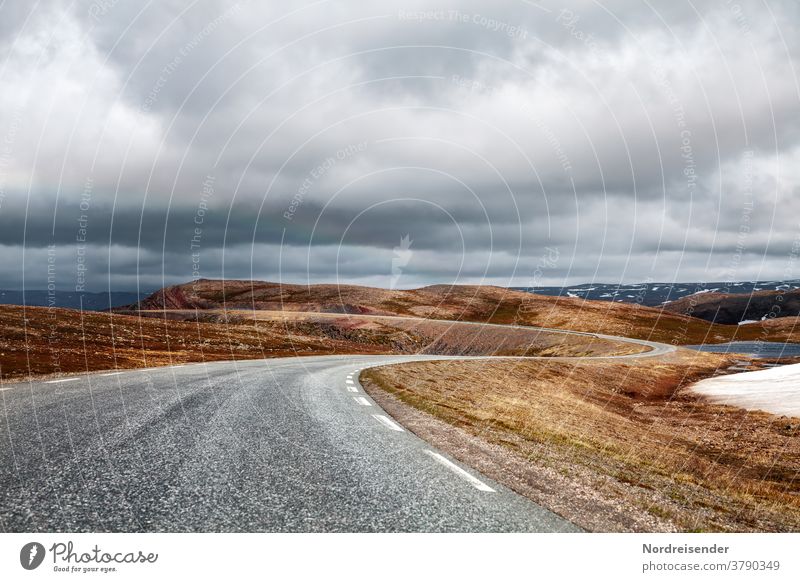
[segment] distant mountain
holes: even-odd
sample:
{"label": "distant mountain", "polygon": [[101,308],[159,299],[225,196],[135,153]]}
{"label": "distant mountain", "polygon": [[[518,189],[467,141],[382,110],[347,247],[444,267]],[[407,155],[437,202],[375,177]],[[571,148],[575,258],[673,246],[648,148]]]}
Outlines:
{"label": "distant mountain", "polygon": [[711,322],[726,324],[736,324],[744,322],[753,322],[782,317],[795,317],[800,315],[800,290],[767,290],[757,291],[750,294],[736,294],[712,292],[691,295],[665,305],[664,309],[673,313],[692,316]]}
{"label": "distant mountain", "polygon": [[775,291],[784,292],[800,289],[800,279],[790,281],[769,281],[726,283],[722,282],[700,283],[671,283],[607,284],[600,283],[579,285],[567,287],[519,287],[514,289],[543,295],[581,298],[585,299],[639,304],[652,307],[664,305],[698,293],[711,293],[748,296],[753,293],[764,291]]}
{"label": "distant mountain", "polygon": [[101,311],[138,302],[142,298],[150,294],[151,290],[143,291],[139,295],[135,292],[109,292],[93,293],[85,292],[81,293],[57,290],[51,294],[48,290],[0,290],[0,304],[38,306],[49,306],[73,309],[82,309],[88,311]]}

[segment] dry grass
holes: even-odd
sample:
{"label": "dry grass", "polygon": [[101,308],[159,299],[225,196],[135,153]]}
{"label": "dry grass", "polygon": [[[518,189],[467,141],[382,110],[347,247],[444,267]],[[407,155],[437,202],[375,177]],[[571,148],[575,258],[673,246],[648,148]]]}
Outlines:
{"label": "dry grass", "polygon": [[[731,363],[725,356],[679,352],[657,361],[598,361],[582,363],[529,361],[413,363],[365,371],[362,382],[390,393],[402,402],[462,429],[466,434],[502,448],[506,454],[519,458],[534,476],[539,465],[571,476],[567,487],[579,492],[599,488],[607,507],[612,509],[605,520],[589,513],[598,511],[598,505],[570,507],[565,501],[550,497],[570,519],[591,529],[614,530],[678,529],[684,531],[800,531],[800,421],[704,403],[680,388]],[[547,502],[546,485],[522,491],[540,502]],[[513,485],[515,477],[504,476]]]}
{"label": "dry grass", "polygon": [[[201,312],[204,321],[234,324],[257,324],[277,332],[293,330],[306,335],[336,337],[355,331],[376,332],[381,336],[394,338],[396,353],[422,353],[456,355],[549,356],[597,356],[630,354],[648,351],[644,346],[607,340],[591,336],[552,333],[535,329],[501,327],[464,322],[447,322],[416,317],[282,311],[263,311],[210,309]],[[135,312],[144,316],[192,321],[197,317],[197,312],[185,310],[152,310]],[[407,341],[399,342],[404,337]]]}
{"label": "dry grass", "polygon": [[170,321],[110,314],[38,307],[0,306],[0,371],[3,380],[54,374],[83,372],[118,368],[125,369],[214,360],[242,359],[328,353],[350,352],[358,348],[363,353],[377,353],[378,349],[363,345],[355,346],[348,342],[331,342],[305,336],[288,334],[254,326],[242,326]]}
{"label": "dry grass", "polygon": [[503,330],[450,325],[434,322],[303,314],[250,317],[248,313],[204,312],[158,312],[146,317],[36,307],[0,306],[0,373],[4,380],[53,374],[147,367],[189,362],[291,356],[347,354],[409,354],[418,353],[532,355],[603,355],[636,351],[636,346],[582,337],[523,330],[506,334]]}

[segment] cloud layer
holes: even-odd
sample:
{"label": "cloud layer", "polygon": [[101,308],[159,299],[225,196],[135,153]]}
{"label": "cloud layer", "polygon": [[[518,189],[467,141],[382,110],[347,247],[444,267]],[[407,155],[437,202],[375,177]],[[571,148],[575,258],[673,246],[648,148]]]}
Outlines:
{"label": "cloud layer", "polygon": [[[589,282],[798,278],[796,257],[800,249],[800,84],[797,73],[800,9],[794,1],[634,3],[626,2],[392,2],[320,1],[301,3],[196,1],[141,4],[96,0],[2,5],[0,15],[0,244],[6,259],[0,269],[0,288],[72,288],[84,281],[86,290],[152,288],[198,276],[413,286],[442,282],[520,285]],[[392,275],[398,253],[403,253],[402,273]]]}

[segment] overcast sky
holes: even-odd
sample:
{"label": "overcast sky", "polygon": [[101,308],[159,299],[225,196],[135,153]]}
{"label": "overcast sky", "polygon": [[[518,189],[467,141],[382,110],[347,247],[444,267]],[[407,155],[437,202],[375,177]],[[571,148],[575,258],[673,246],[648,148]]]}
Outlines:
{"label": "overcast sky", "polygon": [[142,2],[108,0],[3,2],[0,12],[0,288],[44,288],[48,283],[65,290],[150,289],[198,277],[252,278],[290,282],[340,282],[404,288],[444,282],[531,286],[589,282],[702,281],[800,278],[800,45],[800,9],[796,0],[630,1],[490,1]]}

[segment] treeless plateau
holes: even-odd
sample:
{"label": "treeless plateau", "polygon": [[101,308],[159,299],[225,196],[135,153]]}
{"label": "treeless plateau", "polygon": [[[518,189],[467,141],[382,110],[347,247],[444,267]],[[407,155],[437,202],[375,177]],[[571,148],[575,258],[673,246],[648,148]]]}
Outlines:
{"label": "treeless plateau", "polygon": [[224,280],[202,280],[165,288],[153,294],[139,304],[115,311],[121,312],[174,310],[285,311],[408,316],[424,318],[549,327],[594,333],[601,333],[681,345],[735,341],[788,341],[800,343],[800,327],[796,326],[797,318],[779,318],[787,321],[779,326],[770,325],[770,320],[741,326],[713,324],[701,319],[637,304],[551,297],[491,286],[459,286],[437,285],[411,290],[391,290],[350,285],[290,285],[257,281]]}
{"label": "treeless plateau", "polygon": [[799,318],[789,317],[741,325],[722,325],[638,305],[541,296],[487,286],[436,286],[407,291],[331,285],[300,286],[258,282],[202,280],[161,290],[139,304],[105,313],[0,305],[0,374],[3,380],[203,361],[328,354],[442,354],[555,357],[550,360],[511,360],[413,363],[365,371],[361,378],[373,397],[402,423],[441,448],[589,530],[608,531],[800,531],[800,421],[711,404],[685,390],[694,380],[729,371],[735,357],[681,350],[659,358],[630,359],[558,360],[558,356],[610,356],[640,351],[642,347],[586,336],[457,324],[452,321],[538,326],[629,337],[679,345],[744,340],[800,342]]}

